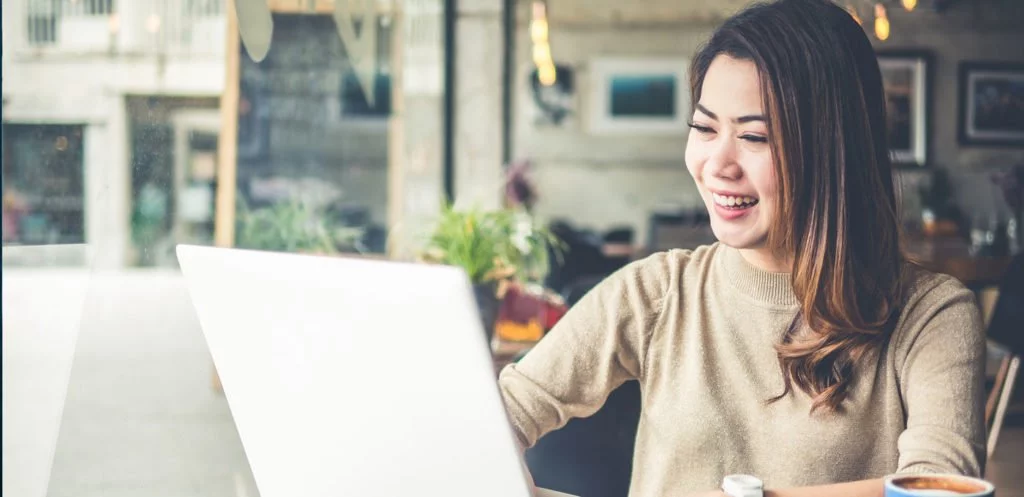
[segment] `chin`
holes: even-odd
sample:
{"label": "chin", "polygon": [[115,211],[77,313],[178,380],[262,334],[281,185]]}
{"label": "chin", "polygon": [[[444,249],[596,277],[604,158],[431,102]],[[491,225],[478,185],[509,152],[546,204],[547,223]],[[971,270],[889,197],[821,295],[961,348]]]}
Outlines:
{"label": "chin", "polygon": [[755,249],[765,247],[766,236],[749,232],[747,229],[740,232],[736,230],[716,228],[715,223],[712,221],[712,230],[715,237],[720,243],[736,249]]}

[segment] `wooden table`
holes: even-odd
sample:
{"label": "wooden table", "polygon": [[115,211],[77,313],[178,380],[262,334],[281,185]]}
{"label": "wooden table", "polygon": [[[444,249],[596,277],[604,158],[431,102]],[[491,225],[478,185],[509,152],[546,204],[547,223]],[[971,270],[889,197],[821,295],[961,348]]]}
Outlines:
{"label": "wooden table", "polygon": [[953,276],[970,288],[977,290],[985,287],[999,284],[1012,259],[1012,256],[974,256],[970,254],[968,242],[958,237],[910,237],[907,241],[907,250],[915,260],[928,270]]}
{"label": "wooden table", "polygon": [[501,340],[496,337],[492,343],[492,355],[496,374],[509,363],[515,362],[515,359],[535,346],[537,342],[533,341],[517,342]]}
{"label": "wooden table", "polygon": [[1012,258],[1008,256],[1002,257],[947,257],[929,261],[923,261],[923,265],[929,270],[954,276],[970,288],[978,289],[988,286],[998,285],[1001,281],[1002,277],[1009,265]]}

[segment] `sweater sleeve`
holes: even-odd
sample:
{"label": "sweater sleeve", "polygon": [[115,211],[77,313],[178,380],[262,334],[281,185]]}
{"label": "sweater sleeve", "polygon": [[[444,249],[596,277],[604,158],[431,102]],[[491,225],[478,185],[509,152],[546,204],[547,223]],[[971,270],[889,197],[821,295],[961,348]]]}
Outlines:
{"label": "sweater sleeve", "polygon": [[935,278],[909,312],[905,332],[898,339],[898,353],[904,357],[898,368],[907,424],[898,441],[899,456],[898,473],[942,472],[981,477],[985,464],[984,385],[985,340],[979,311],[972,293],[950,277],[941,276]]}
{"label": "sweater sleeve", "polygon": [[612,391],[627,380],[641,378],[644,368],[647,344],[653,327],[661,313],[670,279],[669,255],[661,253],[630,264],[607,278],[586,294],[520,362],[507,366],[499,376],[499,385],[512,425],[522,447],[529,448],[543,435],[565,425],[571,418],[589,416],[598,410]]}

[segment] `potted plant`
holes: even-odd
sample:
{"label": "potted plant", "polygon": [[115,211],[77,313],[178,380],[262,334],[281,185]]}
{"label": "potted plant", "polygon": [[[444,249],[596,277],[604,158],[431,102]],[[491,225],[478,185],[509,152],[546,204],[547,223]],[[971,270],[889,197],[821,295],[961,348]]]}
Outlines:
{"label": "potted plant", "polygon": [[285,201],[277,202],[265,207],[251,209],[242,201],[239,206],[239,214],[236,234],[236,245],[241,248],[260,250],[326,255],[332,255],[344,251],[354,251],[362,235],[362,229],[333,225],[321,209],[316,208],[298,198]]}
{"label": "potted plant", "polygon": [[499,284],[506,281],[516,281],[525,283],[542,281],[549,271],[549,253],[559,254],[560,243],[547,229],[537,224],[533,217],[521,210],[510,208],[485,211],[478,209],[457,209],[445,205],[421,255],[423,261],[458,266],[464,269],[472,282],[488,341],[492,338],[500,300],[498,296]]}

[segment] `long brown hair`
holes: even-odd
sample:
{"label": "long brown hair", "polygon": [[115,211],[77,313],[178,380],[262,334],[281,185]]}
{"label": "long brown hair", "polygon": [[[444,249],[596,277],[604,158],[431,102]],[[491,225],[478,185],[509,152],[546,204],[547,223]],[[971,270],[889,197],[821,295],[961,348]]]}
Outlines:
{"label": "long brown hair", "polygon": [[847,12],[827,0],[783,0],[755,5],[726,20],[694,58],[691,69],[691,97],[698,103],[704,78],[713,59],[720,54],[752,61],[758,69],[780,196],[774,225],[768,236],[769,247],[792,262],[792,286],[801,308],[777,349],[785,390],[771,401],[779,400],[793,391],[794,386],[813,398],[812,410],[838,411],[849,394],[855,366],[887,340],[900,307],[902,255],[896,194],[888,149],[882,80],[875,52],[863,31]]}

